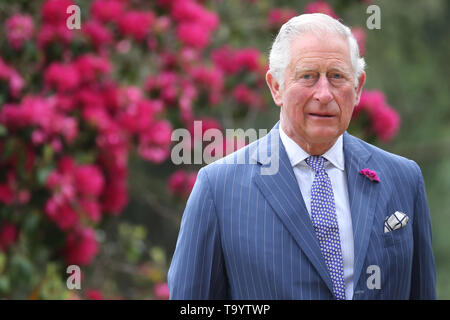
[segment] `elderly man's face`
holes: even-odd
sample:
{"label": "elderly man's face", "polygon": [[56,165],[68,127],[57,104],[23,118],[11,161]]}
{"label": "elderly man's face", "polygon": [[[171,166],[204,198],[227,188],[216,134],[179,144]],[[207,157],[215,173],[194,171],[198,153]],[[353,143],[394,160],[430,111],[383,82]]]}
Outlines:
{"label": "elderly man's face", "polygon": [[350,51],[348,43],[343,37],[333,34],[327,34],[323,37],[318,38],[312,33],[302,35],[291,43],[291,59],[284,76],[284,87],[280,88],[278,84],[272,76],[268,74],[267,80],[275,101],[281,108],[281,123],[286,133],[309,152],[310,146],[332,144],[348,127],[354,107],[358,103],[362,86],[365,79],[365,73],[360,77],[358,87],[355,86],[354,73],[350,58]]}

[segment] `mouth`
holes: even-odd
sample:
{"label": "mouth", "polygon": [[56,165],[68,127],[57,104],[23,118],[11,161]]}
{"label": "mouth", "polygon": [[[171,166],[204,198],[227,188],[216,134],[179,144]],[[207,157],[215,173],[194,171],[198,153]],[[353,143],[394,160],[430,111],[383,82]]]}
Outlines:
{"label": "mouth", "polygon": [[326,114],[312,113],[308,113],[309,116],[316,118],[325,119],[329,118],[333,118],[336,116],[331,114]]}

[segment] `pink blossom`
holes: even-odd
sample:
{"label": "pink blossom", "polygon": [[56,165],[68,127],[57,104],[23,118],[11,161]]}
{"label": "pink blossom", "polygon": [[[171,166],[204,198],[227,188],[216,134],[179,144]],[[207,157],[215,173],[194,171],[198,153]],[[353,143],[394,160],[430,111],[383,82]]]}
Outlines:
{"label": "pink blossom", "polygon": [[373,111],[371,115],[372,121],[372,128],[377,136],[384,142],[390,142],[397,133],[400,125],[400,116],[395,110],[388,106],[383,106]]}
{"label": "pink blossom", "polygon": [[161,300],[168,300],[169,298],[169,291],[168,284],[166,283],[159,283],[154,285],[154,294],[156,299]]}
{"label": "pink blossom", "polygon": [[121,125],[121,127],[131,133],[142,133],[147,130],[150,126],[154,119],[155,115],[161,111],[163,107],[161,101],[145,99],[137,103],[130,104],[124,112],[120,114],[117,120]]}
{"label": "pink blossom", "polygon": [[179,169],[170,176],[168,180],[168,188],[170,193],[177,196],[185,198],[189,196],[195,183],[198,172],[188,172],[182,169]]}
{"label": "pink blossom", "polygon": [[234,99],[240,103],[251,108],[253,108],[260,109],[264,107],[264,102],[262,98],[255,92],[251,90],[248,86],[241,84],[236,86],[233,90],[232,95]]}
{"label": "pink blossom", "polygon": [[98,221],[101,213],[99,205],[95,201],[104,189],[104,178],[99,168],[94,165],[81,165],[77,166],[72,157],[64,156],[58,161],[58,169],[50,173],[47,178],[46,187],[52,191],[52,195],[45,205],[45,212],[51,221],[53,221],[57,226],[63,230],[67,230],[72,228],[77,225],[79,218],[77,211],[78,209],[78,204],[91,220]]}
{"label": "pink blossom", "polygon": [[101,218],[101,207],[99,203],[97,201],[93,200],[85,199],[81,199],[79,202],[80,206],[82,210],[89,219],[94,222],[99,222]]}
{"label": "pink blossom", "polygon": [[64,112],[69,112],[73,110],[76,106],[77,102],[75,97],[70,94],[61,93],[57,93],[55,96],[55,107]]}
{"label": "pink blossom", "polygon": [[70,43],[73,38],[74,34],[72,30],[68,29],[66,25],[61,25],[43,24],[38,32],[37,39],[38,47],[43,48],[49,44],[53,42],[60,42],[66,45]]}
{"label": "pink blossom", "polygon": [[11,205],[14,201],[14,190],[7,184],[0,184],[0,203],[6,204],[7,205]]}
{"label": "pink blossom", "polygon": [[91,6],[91,12],[92,16],[101,21],[106,23],[107,22],[118,21],[122,15],[124,10],[125,2],[118,0],[95,0]]}
{"label": "pink blossom", "polygon": [[31,138],[33,144],[37,146],[43,144],[47,140],[47,136],[44,132],[43,130],[37,129],[33,131]]}
{"label": "pink blossom", "polygon": [[167,146],[157,145],[152,145],[148,146],[143,143],[141,143],[138,148],[138,152],[141,157],[146,160],[157,164],[161,163],[169,157],[170,151],[168,147]]}
{"label": "pink blossom", "polygon": [[83,108],[83,110],[87,109],[96,108],[105,109],[106,112],[105,98],[103,92],[92,86],[86,86],[78,90],[75,94],[75,99]]}
{"label": "pink blossom", "polygon": [[97,253],[99,249],[94,230],[86,227],[87,228],[77,228],[72,232],[68,234],[66,240],[64,250],[65,259],[67,264],[75,264],[83,266],[90,264]]}
{"label": "pink blossom", "polygon": [[[221,131],[222,131],[222,127],[220,123],[217,119],[210,117],[202,117],[195,119],[192,123],[191,122],[187,128],[191,134],[192,137],[202,139],[203,136],[206,131],[210,129],[217,129]],[[196,126],[200,125],[197,123],[200,122],[201,133],[201,137],[196,137],[195,130]]]}
{"label": "pink blossom", "polygon": [[124,208],[128,201],[128,193],[126,183],[125,181],[121,181],[110,181],[106,183],[104,191],[102,197],[102,210],[108,213],[115,215],[119,214]]}
{"label": "pink blossom", "polygon": [[177,79],[178,77],[176,73],[174,72],[168,71],[164,71],[159,74],[154,76],[151,76],[147,78],[145,86],[146,90],[151,91],[157,89],[172,87],[176,85],[178,81]]}
{"label": "pink blossom", "polygon": [[359,49],[360,56],[364,56],[365,52],[366,33],[365,32],[363,28],[358,27],[356,28],[352,28],[351,31],[357,42]]}
{"label": "pink blossom", "polygon": [[169,149],[171,141],[172,126],[169,121],[163,120],[159,120],[153,124],[150,128],[139,136],[139,142],[138,151],[142,158],[155,163],[160,163],[166,159],[169,155]]}
{"label": "pink blossom", "polygon": [[97,107],[93,107],[91,108],[84,108],[83,111],[82,116],[84,120],[90,123],[102,131],[109,127],[112,121],[112,120],[109,115],[103,108]]}
{"label": "pink blossom", "polygon": [[30,125],[36,126],[32,136],[32,140],[34,144],[39,144],[51,140],[56,135],[62,135],[68,143],[72,143],[78,134],[78,123],[74,118],[66,116],[56,108],[56,104],[57,100],[53,97],[44,98],[37,96],[25,96],[20,105],[5,105],[0,112],[0,118],[7,127],[13,129],[21,128]]}
{"label": "pink blossom", "polygon": [[234,54],[234,50],[228,45],[223,46],[223,47],[213,50],[211,54],[211,58],[217,66],[227,74],[232,74],[234,73],[238,70],[239,66],[235,63]]}
{"label": "pink blossom", "polygon": [[76,188],[80,194],[94,196],[99,196],[101,193],[105,184],[103,175],[98,166],[92,165],[82,165],[76,167],[73,173],[74,175],[74,180]]}
{"label": "pink blossom", "polygon": [[184,22],[179,24],[176,31],[176,35],[183,45],[189,46],[195,48],[201,49],[206,47],[210,41],[210,32],[204,28],[201,24],[190,22]]}
{"label": "pink blossom", "polygon": [[98,48],[104,45],[111,44],[113,39],[113,37],[111,33],[105,26],[98,22],[94,20],[93,21],[89,21],[84,24],[82,30],[82,32],[86,34],[89,38],[91,43],[97,48]]}
{"label": "pink blossom", "polygon": [[259,50],[258,50],[254,48],[245,48],[235,51],[235,55],[234,59],[239,68],[245,69],[251,71],[256,71],[259,69],[260,63],[260,58],[261,54],[260,54]]}
{"label": "pink blossom", "polygon": [[169,71],[162,71],[159,75],[155,76],[151,76],[147,78],[145,85],[145,89],[153,93],[159,93],[159,97],[163,100],[164,104],[168,106],[172,106],[175,105],[177,97],[179,93],[180,89],[180,83],[179,76],[175,72]]}
{"label": "pink blossom", "polygon": [[53,137],[55,138],[51,139],[50,144],[51,147],[55,153],[60,153],[62,151],[63,147],[61,140],[57,137]]}
{"label": "pink blossom", "polygon": [[131,43],[130,39],[122,39],[116,43],[115,47],[118,53],[125,55],[126,54],[129,52],[131,47]]}
{"label": "pink blossom", "polygon": [[61,158],[58,163],[58,170],[63,174],[71,174],[75,168],[76,164],[75,165],[75,161],[72,157],[68,156],[65,156]]}
{"label": "pink blossom", "polygon": [[9,92],[12,97],[17,98],[24,85],[24,82],[22,78],[16,70],[5,63],[1,57],[0,58],[0,81],[3,80],[7,81],[9,86]]}
{"label": "pink blossom", "polygon": [[379,90],[363,90],[360,97],[360,102],[355,108],[353,113],[353,117],[356,118],[358,117],[359,113],[364,111],[369,113],[376,109],[385,105],[386,103],[386,98],[383,92]]}
{"label": "pink blossom", "polygon": [[31,197],[31,195],[29,191],[27,190],[21,190],[17,192],[17,202],[21,204],[26,204],[30,201]]}
{"label": "pink blossom", "polygon": [[155,33],[161,34],[165,32],[170,29],[172,23],[171,19],[167,16],[158,16],[155,21],[153,26]]}
{"label": "pink blossom", "polygon": [[169,70],[175,68],[179,64],[178,60],[179,58],[176,53],[166,51],[162,51],[159,55],[157,59],[157,63],[158,67],[162,70]]}
{"label": "pink blossom", "polygon": [[46,202],[44,210],[48,218],[52,221],[62,230],[68,230],[72,228],[77,224],[79,219],[78,215],[74,209],[73,209],[69,203],[65,202],[60,195],[55,195]]}
{"label": "pink blossom", "polygon": [[215,12],[206,10],[204,7],[194,1],[188,0],[182,0],[172,6],[171,13],[174,19],[179,22],[194,22],[199,25],[201,25],[204,29],[208,31],[212,31],[216,29],[219,24],[219,20],[217,15]]}
{"label": "pink blossom", "polygon": [[44,24],[59,25],[66,26],[66,19],[70,16],[67,12],[67,8],[75,3],[70,0],[47,0],[42,6],[41,11],[42,17]]}
{"label": "pink blossom", "polygon": [[363,169],[361,169],[360,172],[362,174],[371,180],[371,181],[380,182],[380,180],[376,172],[376,171],[371,170],[367,168]]}
{"label": "pink blossom", "polygon": [[109,60],[103,57],[92,55],[94,54],[86,54],[77,58],[74,64],[77,69],[80,76],[80,80],[84,82],[92,82],[96,81],[99,76],[109,74],[111,70],[111,64]]}
{"label": "pink blossom", "polygon": [[60,117],[55,117],[55,122],[56,120],[58,124],[60,124],[55,126],[56,132],[59,133],[65,138],[66,142],[71,143],[77,138],[79,132],[78,129],[78,123],[76,119],[71,117],[66,117],[62,116]]}
{"label": "pink blossom", "polygon": [[213,51],[211,55],[212,59],[218,67],[228,74],[232,74],[241,70],[258,71],[261,66],[261,54],[259,50],[251,47],[242,49],[234,50],[227,45]]}
{"label": "pink blossom", "polygon": [[270,28],[277,29],[281,27],[281,26],[292,18],[298,15],[298,14],[295,10],[288,8],[276,8],[271,10],[270,9],[268,16],[268,23]]}
{"label": "pink blossom", "polygon": [[17,241],[19,233],[17,227],[13,224],[7,221],[3,221],[1,225],[0,232],[0,251],[4,251],[6,250]]}
{"label": "pink blossom", "polygon": [[45,70],[44,75],[44,80],[46,84],[57,89],[59,91],[65,91],[72,90],[78,87],[80,80],[80,75],[78,70],[75,65],[69,64],[63,64],[54,62]]}
{"label": "pink blossom", "polygon": [[109,111],[114,112],[115,112],[121,107],[120,102],[120,90],[118,86],[118,85],[113,82],[108,82],[110,83],[104,83],[106,84],[102,87],[101,94],[102,98],[105,102],[105,106]]}
{"label": "pink blossom", "polygon": [[5,26],[6,36],[9,43],[13,49],[18,50],[22,48],[24,42],[29,40],[32,36],[34,27],[32,17],[29,15],[15,14],[6,21]]}
{"label": "pink blossom", "polygon": [[357,119],[362,112],[368,115],[370,122],[370,131],[374,133],[378,138],[384,142],[389,142],[397,134],[400,124],[400,116],[394,109],[387,104],[385,94],[378,90],[364,90],[362,91],[359,104],[356,106],[352,117]]}
{"label": "pink blossom", "polygon": [[126,109],[129,105],[133,105],[136,104],[143,99],[143,94],[141,88],[136,86],[127,86],[122,88],[121,87],[119,96],[121,106]]}
{"label": "pink blossom", "polygon": [[16,98],[18,97],[20,92],[24,86],[24,82],[21,76],[14,70],[12,70],[10,75],[9,82],[9,91],[11,95],[11,96]]}
{"label": "pink blossom", "polygon": [[147,36],[154,21],[155,17],[154,13],[150,11],[143,12],[139,11],[130,11],[121,15],[119,19],[118,27],[122,34],[127,36],[131,36],[137,40],[143,40]]}
{"label": "pink blossom", "polygon": [[199,61],[200,60],[199,51],[193,48],[187,47],[183,47],[180,52],[179,55],[179,62],[182,67],[186,67],[190,65],[195,62]]}
{"label": "pink blossom", "polygon": [[147,132],[151,132],[150,136],[148,136],[151,142],[162,145],[170,144],[171,142],[172,126],[169,121],[165,120],[159,120],[151,125],[150,130]]}
{"label": "pink blossom", "polygon": [[220,69],[216,68],[209,68],[201,66],[192,69],[190,72],[194,80],[204,87],[208,88],[213,91],[220,91],[223,89],[224,81],[224,77],[223,73]]}
{"label": "pink blossom", "polygon": [[308,4],[306,6],[304,10],[304,13],[321,13],[326,14],[336,19],[338,18],[338,17],[331,6],[325,1],[319,0],[320,1],[315,1]]}
{"label": "pink blossom", "polygon": [[104,297],[101,291],[92,289],[89,289],[86,293],[86,297],[90,300],[104,300]]}
{"label": "pink blossom", "polygon": [[0,122],[4,125],[9,129],[12,130],[16,129],[21,128],[29,124],[30,120],[24,112],[23,108],[17,105],[13,104],[5,104],[0,111]]}

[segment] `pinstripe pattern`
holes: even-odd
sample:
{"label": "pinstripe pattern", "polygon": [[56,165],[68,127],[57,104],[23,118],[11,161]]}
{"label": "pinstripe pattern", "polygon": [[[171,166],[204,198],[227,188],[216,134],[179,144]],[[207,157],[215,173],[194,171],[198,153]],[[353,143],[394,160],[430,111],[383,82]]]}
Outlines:
{"label": "pinstripe pattern", "polygon": [[[278,124],[265,137],[227,157],[201,169],[185,209],[175,251],[169,271],[168,278],[171,299],[332,299],[332,284],[313,229],[312,224],[290,163],[279,137]],[[415,162],[386,152],[345,133],[344,138],[345,170],[347,174],[354,240],[354,299],[436,299],[434,260],[431,243],[432,239],[429,211],[421,171]],[[404,228],[384,234],[384,218],[396,211],[406,212],[410,220]],[[279,148],[278,156],[245,164],[233,164],[231,160],[241,157],[258,160],[258,150],[275,145]],[[367,280],[370,275],[366,270],[371,265],[379,266],[381,273],[381,289],[368,289]],[[261,175],[261,167],[269,162],[279,160],[279,171],[273,175]],[[381,183],[374,183],[358,172],[367,167],[377,172]]]}

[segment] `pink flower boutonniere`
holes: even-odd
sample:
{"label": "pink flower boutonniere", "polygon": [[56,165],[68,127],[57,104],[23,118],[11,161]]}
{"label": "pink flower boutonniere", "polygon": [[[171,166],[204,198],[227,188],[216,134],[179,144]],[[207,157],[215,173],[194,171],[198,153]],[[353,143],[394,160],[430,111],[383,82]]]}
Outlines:
{"label": "pink flower boutonniere", "polygon": [[371,181],[380,182],[380,180],[376,172],[376,171],[371,170],[367,168],[360,170],[360,174],[362,174],[371,180]]}

